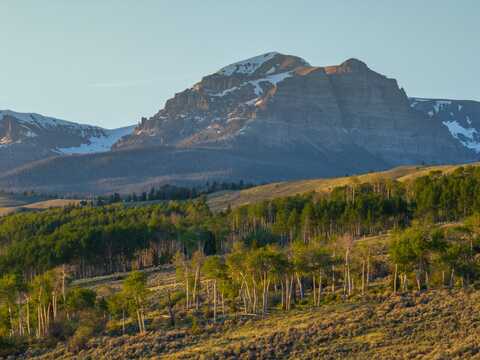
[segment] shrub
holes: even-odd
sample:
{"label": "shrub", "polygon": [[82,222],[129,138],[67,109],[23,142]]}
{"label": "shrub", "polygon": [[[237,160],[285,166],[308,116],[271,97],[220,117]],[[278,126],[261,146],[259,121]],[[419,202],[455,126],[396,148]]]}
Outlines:
{"label": "shrub", "polygon": [[80,316],[80,322],[78,326],[68,344],[69,351],[74,352],[78,352],[84,348],[89,339],[103,331],[105,328],[105,321],[102,315],[96,311],[84,311]]}
{"label": "shrub", "polygon": [[75,332],[73,336],[70,340],[68,344],[68,347],[69,351],[74,352],[78,352],[84,348],[89,339],[93,336],[95,332],[95,328],[88,325],[80,325]]}
{"label": "shrub", "polygon": [[75,325],[73,321],[63,317],[61,318],[57,318],[53,323],[50,328],[50,336],[54,339],[58,341],[64,341],[69,338],[74,334],[75,330]]}
{"label": "shrub", "polygon": [[0,336],[0,357],[5,357],[15,355],[23,352],[26,350],[27,344],[22,338],[13,338],[5,336]]}
{"label": "shrub", "polygon": [[194,334],[199,334],[202,332],[202,328],[201,323],[197,317],[196,316],[192,316],[191,321],[191,333]]}
{"label": "shrub", "polygon": [[95,305],[96,295],[95,291],[89,289],[81,288],[73,288],[67,295],[66,304],[68,311],[76,312],[93,308]]}

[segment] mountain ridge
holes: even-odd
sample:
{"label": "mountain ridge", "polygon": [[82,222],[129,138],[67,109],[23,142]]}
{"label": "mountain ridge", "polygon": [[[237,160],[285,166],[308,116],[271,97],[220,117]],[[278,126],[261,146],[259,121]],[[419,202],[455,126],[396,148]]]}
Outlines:
{"label": "mountain ridge", "polygon": [[[475,154],[448,129],[411,104],[404,90],[398,86],[396,81],[372,70],[361,60],[351,58],[338,65],[321,67],[309,65],[307,61],[299,57],[272,52],[229,65],[210,75],[203,77],[201,81],[167,101],[164,108],[148,119],[144,118],[132,134],[115,144],[114,149],[159,144],[181,147],[212,146],[223,148],[250,148],[261,144],[268,147],[309,146],[315,151],[325,152],[323,147],[327,146],[329,150],[339,151],[351,145],[360,146],[376,157],[383,158],[391,167],[403,164],[466,161],[474,160]],[[393,139],[398,144],[391,144],[391,131],[397,131]]]}
{"label": "mountain ridge", "polygon": [[31,162],[55,156],[109,151],[114,143],[118,141],[121,137],[127,135],[133,131],[133,126],[114,129],[106,129],[102,127],[77,123],[33,113],[23,113],[10,110],[0,110],[0,170],[6,171]]}

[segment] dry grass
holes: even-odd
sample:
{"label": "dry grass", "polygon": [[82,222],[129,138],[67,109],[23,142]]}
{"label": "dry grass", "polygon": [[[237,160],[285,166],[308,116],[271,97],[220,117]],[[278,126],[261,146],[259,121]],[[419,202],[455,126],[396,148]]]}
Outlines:
{"label": "dry grass", "polygon": [[43,359],[339,359],[480,359],[480,291],[435,290],[424,293],[411,293],[394,296],[387,293],[365,298],[358,297],[347,302],[327,305],[314,309],[300,309],[285,313],[270,314],[264,319],[259,318],[242,319],[204,327],[201,332],[193,333],[184,327],[173,330],[153,330],[144,335],[104,336],[91,340],[79,354],[70,354],[62,345],[38,356]]}
{"label": "dry grass", "polygon": [[[175,271],[174,266],[168,265],[139,270],[147,274],[147,284],[149,289],[156,292],[173,286],[175,282]],[[74,286],[79,286],[96,290],[105,286],[107,286],[115,290],[120,289],[123,281],[131,272],[122,272],[108,275],[93,277],[73,281],[71,285]]]}
{"label": "dry grass", "polygon": [[54,208],[78,205],[80,204],[82,200],[76,199],[51,199],[53,200],[48,200],[34,203],[23,206],[23,208],[30,209],[40,210],[43,209]]}
{"label": "dry grass", "polygon": [[45,200],[38,196],[31,196],[20,194],[1,194],[0,197],[0,207],[14,207],[24,205],[30,203],[37,202],[43,200]]}
{"label": "dry grass", "polygon": [[18,208],[16,207],[12,207],[8,208],[0,208],[0,217],[8,215],[14,213],[18,211]]}
{"label": "dry grass", "polygon": [[43,210],[51,208],[56,208],[69,206],[74,205],[79,205],[82,200],[76,199],[52,199],[50,200],[40,201],[29,203],[23,203],[16,205],[11,205],[15,202],[9,202],[10,206],[0,207],[0,217],[13,213],[23,211],[34,211]]}
{"label": "dry grass", "polygon": [[[315,179],[273,183],[239,191],[227,191],[211,194],[208,198],[208,204],[214,210],[218,211],[226,209],[229,205],[233,208],[249,204],[280,197],[293,196],[299,194],[304,194],[310,192],[328,192],[337,187],[351,184],[355,181],[362,183],[375,181],[381,179],[388,180],[386,179],[396,180],[404,182],[426,175],[432,171],[440,171],[444,173],[448,173],[463,165],[443,165],[441,166],[404,166],[395,168],[387,171],[371,173],[362,175],[327,179]],[[469,165],[479,166],[480,163],[474,163]]]}

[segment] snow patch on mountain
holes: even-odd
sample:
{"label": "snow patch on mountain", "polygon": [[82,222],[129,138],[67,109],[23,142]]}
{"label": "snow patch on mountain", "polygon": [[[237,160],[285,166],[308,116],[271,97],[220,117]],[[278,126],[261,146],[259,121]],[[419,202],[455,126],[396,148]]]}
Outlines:
{"label": "snow patch on mountain", "polygon": [[287,78],[292,76],[292,72],[285,72],[287,73],[282,73],[268,76],[268,77],[256,80],[250,81],[248,82],[253,85],[254,85],[255,89],[255,94],[258,96],[262,95],[263,91],[263,89],[259,85],[263,82],[269,82],[273,85],[275,86],[280,82],[286,79]]}
{"label": "snow patch on mountain", "polygon": [[[217,74],[225,76],[240,75],[249,76],[251,75],[267,62],[271,60],[276,56],[281,54],[277,52],[270,52],[257,56],[228,65],[222,68],[215,73]],[[267,75],[273,74],[277,70],[277,66],[273,65],[271,68],[266,71]],[[301,63],[305,66],[311,66],[308,62],[300,58]]]}
{"label": "snow patch on mountain", "polygon": [[452,101],[444,100],[436,100],[434,104],[433,105],[434,108],[436,113],[437,113],[445,107],[451,105],[452,103]]}
{"label": "snow patch on mountain", "polygon": [[[239,87],[238,86],[234,86],[236,87],[229,88],[218,93],[212,94],[211,95],[211,96],[218,97],[222,97],[229,94],[230,93],[235,91],[239,89]],[[242,86],[244,85],[243,83]]]}
{"label": "snow patch on mountain", "polygon": [[218,74],[226,76],[230,76],[234,74],[251,75],[260,67],[266,62],[270,60],[279,53],[276,52],[271,52],[264,54],[244,60],[234,63],[220,69],[217,73]]}
{"label": "snow patch on mountain", "polygon": [[268,82],[275,86],[287,78],[293,76],[293,71],[288,71],[290,72],[281,73],[268,76],[260,79],[247,81],[238,86],[233,87],[211,95],[215,97],[222,97],[227,95],[249,84],[254,86],[254,92],[257,97],[263,95],[263,90],[260,84],[264,82]]}
{"label": "snow patch on mountain", "polygon": [[122,128],[110,130],[103,129],[104,135],[90,137],[87,142],[75,147],[63,148],[58,148],[57,151],[60,154],[72,155],[75,154],[87,154],[103,152],[110,151],[113,145],[123,137],[131,134],[136,126],[131,126]]}
{"label": "snow patch on mountain", "polygon": [[[434,112],[436,114],[443,110],[451,105],[452,105],[452,100],[448,100],[419,98],[411,98],[410,101],[410,107],[417,109],[419,105],[423,103],[423,104],[428,103],[428,105],[431,105],[432,109]],[[458,107],[458,111],[461,111],[463,105],[459,105]]]}
{"label": "snow patch on mountain", "polygon": [[477,153],[480,153],[480,129],[475,124],[477,123],[475,113],[471,113],[472,109],[464,105],[464,101],[459,100],[414,98],[410,98],[410,106],[414,109],[427,114],[430,118],[435,119],[444,125],[449,131],[452,137],[461,143],[465,147],[472,150]]}
{"label": "snow patch on mountain", "polygon": [[461,125],[456,121],[444,121],[443,123],[448,129],[452,136],[458,140],[466,147],[473,150],[477,153],[480,153],[480,140],[477,135],[478,135],[478,131],[474,128],[466,128]]}
{"label": "snow patch on mountain", "polygon": [[[51,150],[59,154],[83,154],[110,151],[114,143],[123,137],[132,133],[135,126],[124,127],[117,129],[109,130],[96,126],[80,124],[38,114],[34,113],[22,113],[9,110],[0,110],[0,124],[8,118],[11,118],[17,124],[20,131],[14,139],[9,136],[0,137],[0,148],[5,148],[15,144],[28,143],[30,138],[49,137],[55,137],[59,138],[65,135],[72,136],[77,139],[76,143],[81,142],[81,145],[70,147],[52,147]],[[66,145],[64,141],[62,145]]]}

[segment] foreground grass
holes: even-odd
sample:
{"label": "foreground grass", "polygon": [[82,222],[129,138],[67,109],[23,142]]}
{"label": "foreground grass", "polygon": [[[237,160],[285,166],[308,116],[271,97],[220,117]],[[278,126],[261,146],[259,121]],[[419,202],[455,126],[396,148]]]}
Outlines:
{"label": "foreground grass", "polygon": [[265,317],[229,319],[220,324],[204,324],[195,329],[185,326],[175,329],[152,330],[143,335],[103,336],[90,340],[86,349],[77,354],[70,354],[63,344],[45,353],[30,352],[22,356],[43,359],[281,359],[480,359],[480,292],[459,290],[451,292],[447,290],[435,290],[431,292],[406,294],[394,296],[386,294],[354,299],[313,309],[307,307],[286,313],[272,313]]}

